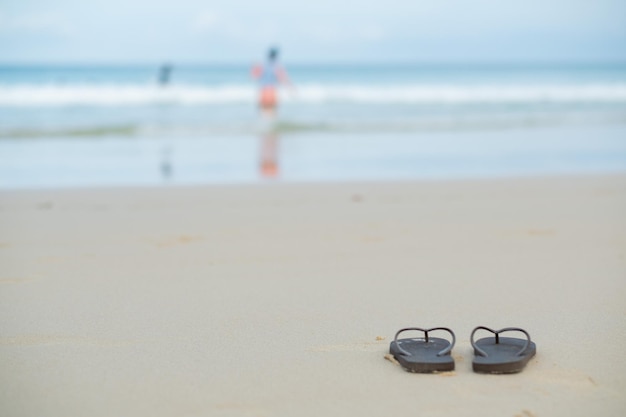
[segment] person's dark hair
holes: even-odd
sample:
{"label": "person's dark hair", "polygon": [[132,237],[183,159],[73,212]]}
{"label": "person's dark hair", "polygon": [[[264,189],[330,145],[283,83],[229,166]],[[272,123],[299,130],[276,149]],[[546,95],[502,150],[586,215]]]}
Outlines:
{"label": "person's dark hair", "polygon": [[268,54],[268,59],[271,61],[275,61],[278,57],[279,52],[278,48],[274,47],[273,47],[269,49]]}

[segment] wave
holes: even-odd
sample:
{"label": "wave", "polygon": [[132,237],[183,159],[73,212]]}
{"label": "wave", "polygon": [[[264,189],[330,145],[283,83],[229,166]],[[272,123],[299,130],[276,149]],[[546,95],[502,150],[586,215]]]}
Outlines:
{"label": "wave", "polygon": [[[626,103],[626,83],[609,84],[567,85],[367,85],[327,85],[309,84],[301,85],[292,90],[281,90],[281,99],[287,102],[310,104],[325,103],[382,104],[389,103],[410,104],[524,104],[559,103]],[[178,105],[190,106],[224,104],[251,104],[256,100],[255,87],[248,85],[232,85],[216,86],[184,85],[163,87],[148,85],[0,85],[0,106],[11,107],[111,106]]]}

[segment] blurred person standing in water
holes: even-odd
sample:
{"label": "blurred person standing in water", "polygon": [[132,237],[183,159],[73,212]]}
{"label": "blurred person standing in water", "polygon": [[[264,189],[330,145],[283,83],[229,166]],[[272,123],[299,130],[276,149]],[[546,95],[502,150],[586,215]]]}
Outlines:
{"label": "blurred person standing in water", "polygon": [[255,65],[252,69],[252,77],[258,81],[259,85],[259,99],[258,103],[260,109],[263,113],[271,116],[275,115],[278,104],[278,97],[277,90],[280,85],[292,85],[285,70],[278,62],[278,57],[279,53],[278,48],[273,47],[269,50],[265,64],[261,64]]}
{"label": "blurred person standing in water", "polygon": [[158,81],[161,86],[167,86],[170,82],[171,74],[173,70],[173,66],[171,64],[167,63],[161,66],[159,70],[159,74]]}
{"label": "blurred person standing in water", "polygon": [[260,139],[260,151],[259,172],[261,177],[267,179],[273,179],[279,177],[279,140],[278,129],[276,125],[276,113],[278,105],[278,88],[282,85],[292,86],[286,71],[278,62],[278,58],[279,52],[277,48],[271,48],[268,52],[266,63],[253,66],[252,71],[252,77],[259,83],[259,92],[258,103],[262,118],[262,129]]}

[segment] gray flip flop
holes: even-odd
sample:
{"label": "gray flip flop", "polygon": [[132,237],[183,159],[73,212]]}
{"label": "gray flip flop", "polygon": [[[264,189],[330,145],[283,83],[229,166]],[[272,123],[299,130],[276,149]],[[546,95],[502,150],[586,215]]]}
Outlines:
{"label": "gray flip flop", "polygon": [[[390,352],[394,357],[407,371],[419,373],[429,373],[449,371],[454,370],[455,366],[454,360],[450,354],[456,340],[454,332],[448,328],[443,327],[439,327],[427,329],[414,327],[410,328],[404,328],[398,331],[390,345]],[[397,339],[401,333],[410,330],[422,331],[424,334],[424,338],[417,338]],[[442,330],[449,332],[452,337],[452,341],[440,338],[429,337],[429,331]]]}
{"label": "gray flip flop", "polygon": [[[521,372],[529,361],[536,353],[536,347],[535,343],[531,341],[530,335],[524,330],[520,328],[504,328],[496,331],[483,326],[478,326],[471,332],[471,343],[474,349],[473,371],[479,373],[502,374]],[[504,337],[500,337],[501,332],[516,331],[524,333],[526,339]],[[475,342],[474,335],[479,330],[486,330],[494,334],[495,337],[482,338]]]}

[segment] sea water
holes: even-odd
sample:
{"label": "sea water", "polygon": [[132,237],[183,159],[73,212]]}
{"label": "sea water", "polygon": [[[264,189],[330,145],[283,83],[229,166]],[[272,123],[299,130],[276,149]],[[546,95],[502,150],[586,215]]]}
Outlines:
{"label": "sea water", "polygon": [[221,183],[271,181],[381,180],[626,172],[626,65],[347,65],[286,66],[293,84],[280,90],[280,107],[275,121],[264,120],[256,106],[256,88],[247,65],[232,66],[174,67],[167,85],[158,83],[158,66],[102,66],[96,67],[0,66],[0,188]]}

